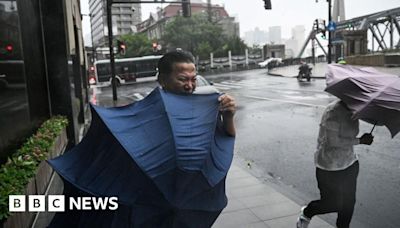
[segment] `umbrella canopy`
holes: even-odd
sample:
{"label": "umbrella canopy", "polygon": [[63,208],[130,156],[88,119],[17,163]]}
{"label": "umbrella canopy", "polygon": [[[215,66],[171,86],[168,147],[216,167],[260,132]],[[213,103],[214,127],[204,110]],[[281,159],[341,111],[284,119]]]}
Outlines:
{"label": "umbrella canopy", "polygon": [[[108,220],[110,227],[119,227],[118,222],[123,214],[128,214],[133,228],[153,225],[153,227],[175,227],[170,224],[180,224],[190,228],[192,224],[204,224],[204,227],[210,226],[227,203],[225,192],[225,178],[232,161],[233,155],[234,138],[225,134],[218,117],[218,94],[200,95],[176,95],[157,88],[143,100],[124,107],[112,108],[92,107],[92,122],[88,133],[78,145],[64,155],[49,161],[50,165],[59,173],[76,194],[88,194],[96,196],[118,196],[120,207],[116,215],[100,217]],[[79,216],[92,221],[83,220],[80,224],[90,224],[99,220],[98,216]]]}
{"label": "umbrella canopy", "polygon": [[400,130],[400,77],[395,75],[388,74],[380,72],[371,67],[356,67],[348,65],[330,64],[327,69],[326,80],[327,86],[325,90],[341,99],[353,113],[353,118],[357,119],[361,119],[370,123],[387,126],[393,138]]}

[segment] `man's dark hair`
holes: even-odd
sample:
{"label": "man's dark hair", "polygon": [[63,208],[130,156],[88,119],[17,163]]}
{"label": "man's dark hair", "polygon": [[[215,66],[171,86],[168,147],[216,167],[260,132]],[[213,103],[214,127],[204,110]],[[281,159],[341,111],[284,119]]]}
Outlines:
{"label": "man's dark hair", "polygon": [[159,76],[164,77],[169,75],[172,73],[173,69],[175,63],[194,63],[194,59],[192,55],[190,53],[182,51],[173,51],[166,53],[158,62],[158,68]]}

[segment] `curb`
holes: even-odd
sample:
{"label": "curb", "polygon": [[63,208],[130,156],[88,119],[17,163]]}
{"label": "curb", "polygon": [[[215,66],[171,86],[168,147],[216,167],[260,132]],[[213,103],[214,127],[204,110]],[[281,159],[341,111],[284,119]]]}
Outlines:
{"label": "curb", "polygon": [[[296,75],[292,76],[286,75],[275,73],[268,73],[270,72],[266,73],[271,76],[282,77],[296,78],[298,76]],[[323,76],[311,76],[311,78],[318,79],[324,79],[327,77]]]}

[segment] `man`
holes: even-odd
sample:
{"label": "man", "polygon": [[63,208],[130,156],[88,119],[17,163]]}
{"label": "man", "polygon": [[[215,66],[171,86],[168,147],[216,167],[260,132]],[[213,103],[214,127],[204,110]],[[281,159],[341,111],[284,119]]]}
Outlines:
{"label": "man", "polygon": [[190,95],[196,90],[196,70],[192,56],[186,53],[174,51],[166,54],[159,60],[159,82],[163,89],[155,88],[145,99],[126,106],[109,109],[93,105],[91,126],[82,142],[60,157],[53,159],[48,163],[64,178],[65,186],[70,187],[64,195],[81,196],[118,196],[118,210],[73,210],[57,214],[49,227],[115,227],[200,228],[210,228],[228,202],[225,192],[225,178],[230,166],[233,156],[235,129],[233,121],[235,110],[235,101],[231,96],[214,94],[203,96]]}
{"label": "man", "polygon": [[[193,58],[191,55],[182,51],[173,51],[166,54],[159,60],[158,65],[158,81],[163,89],[168,92],[179,94],[191,94],[195,91],[196,87],[196,77],[197,73]],[[235,136],[235,130],[233,118],[236,108],[235,100],[231,96],[224,94],[219,97],[220,106],[220,110],[222,115],[222,119],[224,128],[227,134],[231,136]]]}
{"label": "man", "polygon": [[319,133],[317,150],[315,154],[316,176],[320,193],[320,199],[311,202],[306,206],[301,209],[301,213],[297,222],[297,228],[307,228],[310,221],[314,215],[337,212],[338,216],[336,224],[337,228],[345,228],[349,227],[353,213],[356,200],[356,185],[359,168],[358,158],[353,149],[354,145],[362,144],[369,145],[373,142],[373,135],[366,133],[359,138],[355,137],[359,134],[359,124],[358,120],[353,120],[351,111],[347,107],[345,103],[339,100],[328,105],[322,117]]}

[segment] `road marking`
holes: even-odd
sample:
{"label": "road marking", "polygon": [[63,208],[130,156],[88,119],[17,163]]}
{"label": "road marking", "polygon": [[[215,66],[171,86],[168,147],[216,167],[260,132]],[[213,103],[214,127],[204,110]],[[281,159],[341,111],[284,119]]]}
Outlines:
{"label": "road marking", "polygon": [[223,87],[215,86],[215,88],[217,88],[219,90],[229,90],[232,88]]}
{"label": "road marking", "polygon": [[[270,81],[264,80],[259,80],[249,79],[251,80],[237,81],[230,82],[228,81],[223,81],[219,83],[214,83],[215,86],[224,86],[237,89],[245,87],[258,88],[268,88],[272,90],[280,91],[287,90],[303,92],[305,92],[326,93],[322,90],[303,89],[287,88],[277,88],[277,87],[273,85],[272,86]],[[280,84],[282,83],[278,83],[276,84]]]}
{"label": "road marking", "polygon": [[300,102],[292,101],[277,99],[273,99],[264,97],[260,97],[256,96],[247,95],[243,97],[257,99],[262,100],[266,100],[270,101],[286,103],[295,104],[306,106],[313,107],[324,108],[328,107],[327,106],[311,104]]}
{"label": "road marking", "polygon": [[241,86],[236,83],[229,82],[225,81],[223,81],[219,83],[213,83],[221,86],[224,86],[232,88],[242,88],[242,86]]}
{"label": "road marking", "polygon": [[134,93],[133,96],[140,100],[144,98],[144,96],[139,93]]}
{"label": "road marking", "polygon": [[224,81],[220,83],[222,83],[236,85],[250,85],[259,84],[261,83],[253,80],[247,80],[243,81],[243,80],[241,81]]}
{"label": "road marking", "polygon": [[216,87],[224,88],[228,88],[230,89],[234,88],[236,89],[243,88],[240,86],[229,85],[218,83],[214,83],[213,85]]}

